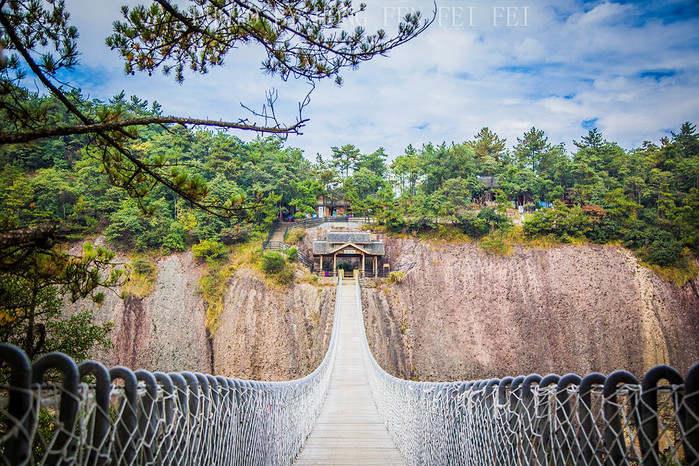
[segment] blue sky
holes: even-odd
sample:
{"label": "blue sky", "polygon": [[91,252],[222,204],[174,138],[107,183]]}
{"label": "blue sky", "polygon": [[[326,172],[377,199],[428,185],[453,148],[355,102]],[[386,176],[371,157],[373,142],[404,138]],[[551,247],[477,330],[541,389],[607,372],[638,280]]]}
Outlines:
{"label": "blue sky", "polygon": [[[496,0],[472,1],[438,0],[438,19],[422,36],[384,56],[345,72],[342,88],[326,81],[318,85],[303,116],[311,119],[300,136],[291,136],[287,145],[301,148],[310,160],[318,153],[328,157],[331,146],[353,143],[365,153],[382,146],[392,158],[401,154],[408,144],[469,141],[485,125],[506,139],[509,148],[532,126],[544,130],[552,143],[564,142],[568,149],[594,126],[607,138],[626,148],[638,147],[645,140],[657,141],[687,121],[699,124],[699,3],[695,0],[661,2]],[[257,109],[264,102],[265,92],[274,87],[279,93],[277,111],[280,121],[293,122],[299,102],[308,90],[306,83],[295,81],[285,83],[260,72],[261,50],[245,46],[228,54],[225,65],[203,76],[187,76],[183,86],[162,75],[126,76],[116,54],[103,45],[122,3],[144,3],[118,0],[67,0],[73,22],[80,31],[81,66],[73,79],[93,98],[105,99],[122,91],[161,103],[165,113],[202,118],[233,120],[247,116],[240,102]],[[395,29],[398,18],[411,8],[431,12],[432,5],[425,1],[365,0],[369,10],[355,20],[369,29]],[[246,140],[253,136],[237,133]]]}

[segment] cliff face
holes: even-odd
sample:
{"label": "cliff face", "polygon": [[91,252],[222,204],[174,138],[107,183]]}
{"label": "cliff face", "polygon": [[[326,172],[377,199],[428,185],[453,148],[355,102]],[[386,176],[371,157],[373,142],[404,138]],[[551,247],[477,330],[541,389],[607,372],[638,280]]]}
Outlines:
{"label": "cliff face", "polygon": [[335,287],[331,286],[319,288],[308,284],[295,284],[282,290],[267,287],[252,271],[238,270],[231,280],[224,301],[224,311],[221,316],[221,325],[213,337],[214,373],[238,378],[270,381],[288,380],[305,376],[314,370],[322,361],[328,346],[331,332],[335,300]]}
{"label": "cliff face", "polygon": [[121,365],[134,369],[143,369],[165,371],[188,371],[211,372],[211,352],[205,328],[205,310],[202,300],[196,292],[197,282],[203,272],[188,252],[164,257],[156,263],[158,271],[154,293],[142,299],[129,296],[122,300],[114,293],[107,291],[105,302],[95,309],[95,304],[88,300],[83,300],[69,306],[68,313],[85,308],[94,308],[97,322],[111,321],[116,323],[110,337],[116,346],[112,350],[96,355],[97,359],[109,366]]}
{"label": "cliff face", "polygon": [[[387,254],[391,264],[417,262],[401,284],[365,281],[362,294],[368,337],[379,362],[394,375],[422,380],[460,380],[530,373],[603,372],[624,368],[638,375],[657,363],[671,364],[684,373],[699,357],[699,279],[677,288],[639,265],[631,252],[612,246],[567,246],[543,250],[517,248],[507,257],[490,256],[474,244],[445,244],[384,238]],[[334,287],[297,283],[287,287],[268,287],[258,273],[241,268],[229,280],[220,327],[210,339],[205,328],[205,306],[195,289],[205,268],[186,253],[160,258],[155,292],[143,299],[131,297],[121,300],[111,291],[96,312],[97,321],[115,321],[112,337],[116,348],[95,357],[107,364],[164,371],[198,371],[257,380],[287,380],[309,374],[322,360],[330,338],[335,291]],[[84,300],[68,307],[67,313],[96,305]],[[304,242],[310,242],[315,235],[311,232]]]}
{"label": "cliff face", "polygon": [[91,300],[81,300],[74,304],[66,304],[66,315],[86,309],[93,309],[98,322],[112,321],[116,324],[111,334],[114,349],[96,354],[95,358],[108,366],[121,365],[131,368],[164,371],[189,371],[260,380],[287,380],[303,376],[313,371],[325,355],[331,332],[335,290],[334,286],[318,287],[307,284],[295,284],[283,289],[267,286],[262,278],[249,270],[239,269],[229,281],[220,327],[211,339],[206,328],[205,304],[197,291],[197,283],[206,268],[188,252],[165,257],[156,262],[157,278],[154,292],[142,300],[129,295],[122,300],[113,292],[107,290],[105,302],[98,307]]}
{"label": "cliff face", "polygon": [[691,282],[680,288],[664,281],[639,265],[631,252],[612,246],[565,246],[544,250],[534,250],[518,247],[509,256],[499,257],[488,255],[475,244],[444,244],[385,238],[387,253],[393,263],[417,262],[402,283],[392,286],[364,287],[363,298],[366,325],[373,329],[372,347],[382,365],[398,376],[423,380],[459,380],[531,373],[585,373],[596,371],[605,373],[622,368],[639,375],[655,364],[668,363],[683,371],[699,359],[699,281]]}

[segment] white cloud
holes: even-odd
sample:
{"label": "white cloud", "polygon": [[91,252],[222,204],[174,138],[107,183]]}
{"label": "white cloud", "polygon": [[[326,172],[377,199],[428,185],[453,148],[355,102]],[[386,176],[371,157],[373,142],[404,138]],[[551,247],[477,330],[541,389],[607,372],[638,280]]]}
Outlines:
{"label": "white cloud", "polygon": [[[519,25],[506,27],[507,16],[497,17],[493,1],[480,0],[468,2],[440,1],[442,19],[421,36],[392,52],[389,58],[380,57],[344,73],[345,85],[339,88],[331,83],[320,83],[304,116],[311,118],[301,137],[291,137],[288,144],[302,148],[311,160],[317,152],[328,155],[332,145],[352,143],[367,153],[382,145],[394,157],[410,143],[414,145],[468,140],[484,125],[507,139],[510,147],[532,126],[545,130],[552,143],[565,142],[568,148],[586,132],[581,122],[595,118],[606,138],[626,147],[638,146],[644,139],[658,140],[668,128],[676,130],[683,121],[699,122],[699,21],[696,16],[678,19],[650,18],[638,3],[601,2],[586,10],[575,0],[527,2],[527,26],[522,25],[524,10],[514,11]],[[103,45],[113,20],[118,19],[120,1],[68,0],[72,15],[81,32],[80,48],[84,54],[82,63],[94,71],[83,86],[94,97],[105,98],[122,90],[161,103],[169,113],[229,120],[243,115],[239,101],[256,107],[263,103],[265,90],[275,87],[280,91],[278,110],[283,121],[292,121],[307,88],[303,82],[283,83],[260,72],[260,50],[246,47],[230,52],[224,68],[212,70],[209,75],[188,78],[183,86],[175,85],[170,77],[124,76],[117,55]],[[394,27],[398,7],[420,7],[417,1],[382,0],[368,3],[367,26]]]}

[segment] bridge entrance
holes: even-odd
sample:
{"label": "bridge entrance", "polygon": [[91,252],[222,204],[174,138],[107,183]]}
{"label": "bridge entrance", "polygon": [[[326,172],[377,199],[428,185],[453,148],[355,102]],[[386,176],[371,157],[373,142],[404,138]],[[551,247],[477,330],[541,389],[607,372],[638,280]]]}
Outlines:
{"label": "bridge entrance", "polygon": [[330,272],[333,276],[342,264],[347,264],[353,270],[360,270],[361,276],[366,277],[379,276],[384,267],[384,245],[381,240],[373,239],[370,233],[359,231],[329,231],[325,240],[314,240],[313,245],[313,257],[314,267],[321,275],[325,272]]}
{"label": "bridge entrance", "polygon": [[379,417],[375,403],[370,390],[363,355],[363,327],[357,307],[356,289],[354,280],[346,280],[342,286],[339,324],[338,345],[335,363],[325,404],[308,441],[294,464],[300,465],[335,464],[390,464],[395,465],[406,464]]}

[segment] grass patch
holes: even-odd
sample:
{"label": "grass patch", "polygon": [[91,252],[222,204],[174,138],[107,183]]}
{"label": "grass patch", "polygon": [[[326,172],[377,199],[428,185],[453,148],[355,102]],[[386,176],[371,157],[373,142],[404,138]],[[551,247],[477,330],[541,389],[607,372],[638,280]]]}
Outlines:
{"label": "grass patch", "polygon": [[509,255],[512,251],[512,246],[504,235],[493,233],[482,238],[478,244],[483,249],[490,255],[501,256]]}
{"label": "grass patch", "polygon": [[223,303],[229,280],[240,266],[257,264],[262,253],[261,242],[265,235],[253,233],[245,243],[240,243],[227,249],[227,254],[214,257],[207,253],[206,262],[210,271],[199,280],[197,292],[201,294],[206,307],[206,325],[212,335],[216,332],[220,324],[220,317],[223,311]]}
{"label": "grass patch", "polygon": [[403,281],[405,277],[405,273],[400,271],[391,271],[388,276],[386,280],[387,283],[391,284],[396,283],[400,283]]}
{"label": "grass patch", "polygon": [[319,283],[319,279],[318,275],[307,272],[299,279],[299,283],[308,283],[312,285],[318,285]]}
{"label": "grass patch", "polygon": [[683,286],[688,282],[695,279],[699,273],[699,269],[691,254],[687,248],[682,255],[677,259],[673,265],[669,266],[662,266],[655,264],[651,264],[641,261],[641,264],[652,271],[664,280],[673,283],[679,287]]}
{"label": "grass patch", "polygon": [[157,277],[157,267],[148,259],[141,257],[137,257],[131,261],[129,277],[121,288],[122,292],[136,297],[142,299],[148,296],[154,291]]}
{"label": "grass patch", "polygon": [[472,241],[472,238],[463,232],[459,227],[451,225],[438,225],[436,229],[424,232],[418,233],[418,235],[421,239],[442,241],[451,243],[455,242],[464,243]]}
{"label": "grass patch", "polygon": [[288,244],[297,244],[306,236],[306,232],[304,229],[296,228],[295,229],[289,230],[286,235],[284,241]]}
{"label": "grass patch", "polygon": [[229,264],[215,266],[211,269],[208,275],[203,276],[198,283],[199,287],[198,291],[202,296],[206,306],[206,325],[212,336],[216,331],[220,324],[220,317],[223,311],[223,302],[227,287],[227,282],[234,273],[236,269],[235,265]]}
{"label": "grass patch", "polygon": [[505,243],[511,247],[518,244],[530,249],[549,249],[565,245],[573,245],[577,246],[590,244],[589,238],[581,237],[573,237],[567,236],[563,237],[559,237],[552,234],[544,235],[536,235],[530,236],[525,234],[522,225],[515,225],[507,232],[500,235]]}

